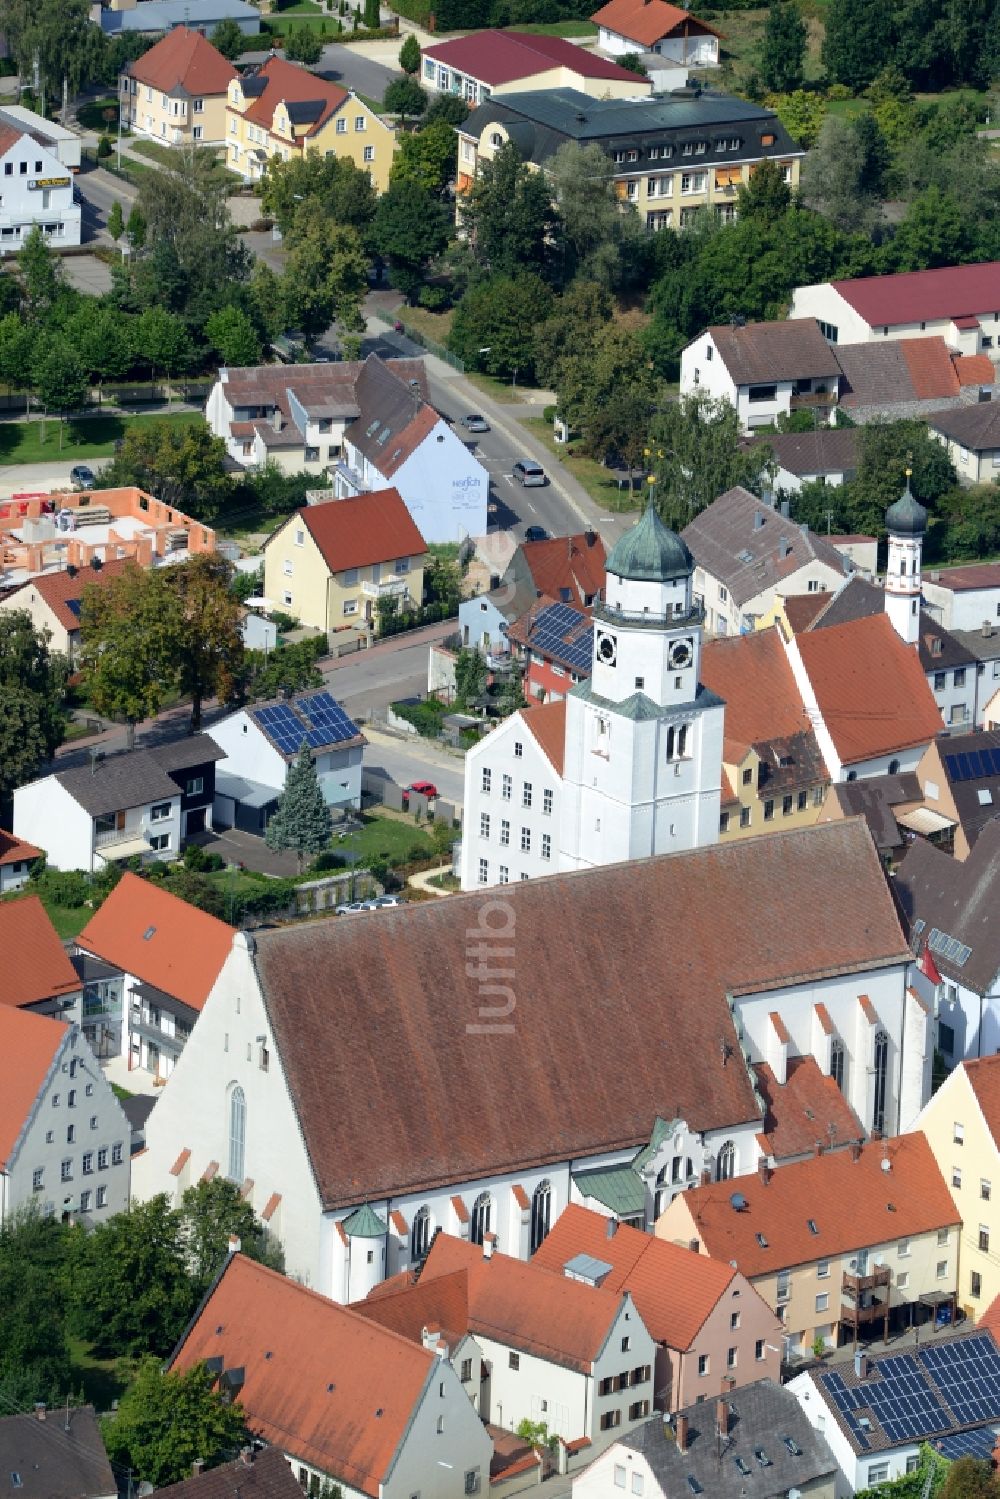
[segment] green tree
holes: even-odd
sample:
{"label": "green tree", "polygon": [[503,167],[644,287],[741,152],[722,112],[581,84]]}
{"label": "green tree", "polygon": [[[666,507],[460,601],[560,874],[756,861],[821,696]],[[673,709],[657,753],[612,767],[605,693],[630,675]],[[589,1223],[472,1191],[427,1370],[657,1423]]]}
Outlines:
{"label": "green tree", "polygon": [[30,1410],[35,1401],[61,1402],[71,1390],[71,1370],[66,1334],[66,1314],[63,1273],[68,1229],[56,1218],[31,1209],[11,1215],[0,1228],[0,1400],[6,1412]]}
{"label": "green tree", "polygon": [[210,346],[216,350],[225,365],[235,367],[255,366],[261,362],[261,343],[251,319],[246,312],[234,305],[216,310],[207,320],[205,326],[205,336]]}
{"label": "green tree", "polygon": [[661,407],[651,425],[647,462],[655,479],[654,498],[661,517],[667,525],[678,532],[720,495],[738,484],[758,492],[762,476],[773,462],[772,450],[765,444],[748,449],[740,445],[741,429],[735,408],[726,401],[716,402],[705,396],[691,395]]}
{"label": "green tree", "polygon": [[648,77],[648,71],[639,53],[631,52],[620,56],[617,60],[618,64],[626,70],[642,77]]}
{"label": "green tree", "polygon": [[101,588],[84,584],[81,596],[81,642],[79,663],[88,696],[97,712],[126,723],[128,748],[134,745],[135,724],[158,713],[176,673],[176,656],[179,627],[176,599],[166,585],[167,568],[147,571],[131,566]]}
{"label": "green tree", "polygon": [[367,290],[368,261],[357,229],[314,217],[307,203],[299,206],[288,241],[290,247],[283,279],[283,292],[286,308],[292,324],[308,337],[324,333],[335,320],[345,329],[357,329],[363,326],[360,311],[361,302]]}
{"label": "green tree", "polygon": [[869,423],[860,430],[857,474],[844,488],[844,497],[837,496],[838,506],[842,505],[849,530],[880,536],[885,530],[885,511],[903,492],[908,467],[912,472],[912,490],[921,502],[934,512],[944,497],[957,484],[957,476],[944,446],[931,437],[925,423],[916,418],[897,421]]}
{"label": "green tree", "polygon": [[431,551],[424,572],[425,597],[428,604],[438,604],[444,607],[449,614],[457,614],[461,593],[461,575],[458,564],[454,557]]}
{"label": "green tree", "polygon": [[514,275],[523,272],[549,276],[555,259],[561,256],[559,219],[544,175],[525,166],[514,143],[508,142],[498,149],[492,160],[482,161],[478,174],[459,204],[460,219],[478,266],[492,274]]}
{"label": "green tree", "polygon": [[325,681],[316,663],[318,658],[325,650],[325,637],[281,644],[271,651],[245,651],[243,677],[239,696],[248,701],[273,698],[283,694],[322,687]]}
{"label": "green tree", "polygon": [[740,184],[737,193],[737,208],[740,219],[758,220],[771,225],[784,217],[791,203],[791,193],[786,183],[781,169],[775,161],[764,159],[748,181]]}
{"label": "green tree", "polygon": [[598,326],[591,339],[577,355],[570,355],[563,364],[557,389],[559,410],[571,427],[581,430],[583,451],[591,457],[632,467],[641,465],[651,417],[658,392],[658,381],[644,352],[643,335],[612,321]]}
{"label": "green tree", "polygon": [[454,175],[457,161],[457,136],[453,127],[439,118],[419,130],[402,135],[393,159],[390,182],[413,180],[425,191],[440,195]]}
{"label": "green tree", "polygon": [[65,334],[77,352],[88,380],[100,385],[107,379],[119,379],[127,373],[132,359],[132,321],[111,305],[105,305],[93,298],[81,299],[78,311],[68,318],[64,326]]}
{"label": "green tree", "polygon": [[822,57],[823,64],[833,82],[845,85],[859,93],[871,83],[891,52],[893,7],[880,4],[872,4],[870,0],[832,0],[826,12]]}
{"label": "green tree", "polygon": [[406,74],[411,76],[417,74],[421,65],[421,51],[419,43],[415,34],[410,31],[405,37],[399,52],[399,65]]}
{"label": "green tree", "polygon": [[376,197],[369,172],[360,168],[348,157],[310,153],[285,163],[276,155],[266,164],[261,184],[261,204],[263,213],[275,219],[283,234],[291,231],[301,203],[309,203],[312,212],[362,231],[371,223],[375,212]]}
{"label": "green tree", "polygon": [[412,301],[429,265],[446,247],[450,232],[450,222],[447,210],[426,187],[411,176],[391,180],[388,190],[378,200],[372,232],[372,242],[376,250],[388,263],[393,284]]}
{"label": "green tree", "polygon": [[427,105],[427,95],[414,78],[406,75],[393,80],[386,86],[383,98],[383,108],[386,113],[399,116],[403,120],[422,115]]}
{"label": "green tree", "polygon": [[[800,184],[803,200],[812,208],[822,213],[844,232],[857,228],[870,230],[882,215],[877,193],[870,184],[873,173],[867,160],[866,142],[854,123],[836,115],[830,115],[824,121],[817,141],[802,165]],[[878,129],[869,115],[865,115],[872,130]],[[874,149],[874,138],[869,137],[869,143]]]}
{"label": "green tree", "polygon": [[125,227],[125,232],[132,250],[137,251],[144,247],[147,235],[147,224],[145,216],[138,203],[134,203],[131,207]]}
{"label": "green tree", "polygon": [[943,1484],[937,1492],[939,1499],[997,1499],[1000,1494],[1000,1485],[989,1461],[966,1457],[961,1457],[949,1464]]}
{"label": "green tree", "polygon": [[42,764],[51,759],[64,736],[66,721],[65,705],[68,664],[64,657],[50,651],[47,634],[33,628],[31,616],[26,610],[4,611],[0,621],[0,789],[6,794],[15,786],[32,779]]}
{"label": "green tree", "polygon": [[62,446],[63,418],[84,406],[88,392],[86,375],[78,354],[72,346],[57,336],[49,340],[39,365],[35,382],[36,389],[44,410],[59,415],[60,450]]}
{"label": "green tree", "polygon": [[213,435],[205,422],[196,419],[189,424],[177,425],[164,421],[148,421],[128,429],[120,448],[99,479],[100,487],[137,486],[199,520],[212,522],[231,493],[232,483],[225,469],[225,442]]}
{"label": "green tree", "polygon": [[433,96],[424,117],[425,125],[440,120],[454,127],[462,124],[469,114],[469,106],[459,95],[438,93]]}
{"label": "green tree", "polygon": [[455,659],[455,707],[463,709],[471,707],[482,695],[486,687],[487,674],[485,659],[476,648],[462,648]]}
{"label": "green tree", "polygon": [[774,111],[793,139],[808,150],[816,141],[826,113],[826,103],[820,95],[799,89],[786,93],[769,93],[765,98],[765,105]]}
{"label": "green tree", "polygon": [[184,563],[166,570],[168,587],[176,601],[177,630],[175,668],[179,688],[192,700],[191,728],[194,733],[200,729],[203,703],[206,697],[215,696],[228,701],[242,675],[243,647],[240,606],[230,589],[232,565],[218,553],[199,553]]}
{"label": "green tree", "polygon": [[163,1193],[143,1203],[133,1201],[129,1211],[117,1214],[88,1231],[79,1229],[72,1244],[68,1271],[74,1328],[103,1354],[118,1356],[152,1353],[162,1357],[171,1351],[196,1304],[195,1288],[188,1271],[180,1221]]}
{"label": "green tree", "polygon": [[283,1272],[284,1264],[281,1246],[270,1242],[268,1232],[250,1204],[244,1199],[237,1184],[218,1176],[210,1181],[202,1181],[184,1191],[179,1211],[180,1227],[197,1293],[203,1295],[225,1263],[232,1236],[240,1240],[240,1252],[249,1258]]}
{"label": "green tree", "polygon": [[288,768],[285,784],[275,812],[266,826],[265,841],[271,850],[295,850],[299,873],[303,868],[306,855],[317,855],[329,844],[333,825],[329,808],[325,802],[309,748],[304,742],[297,758]]}
{"label": "green tree", "polygon": [[116,199],[109,210],[107,221],[107,228],[108,232],[116,244],[120,241],[125,231],[125,221],[121,201]]}
{"label": "green tree", "polygon": [[576,279],[554,304],[552,313],[536,327],[534,340],[536,378],[547,388],[558,389],[562,381],[562,370],[566,361],[578,359],[590,351],[599,331],[612,317],[615,302],[606,288],[590,281]]}
{"label": "green tree", "polygon": [[520,376],[525,382],[533,380],[535,359],[534,328],[552,313],[554,301],[551,291],[537,275],[522,274],[515,276],[498,275],[481,282],[467,292],[456,308],[449,336],[449,346],[468,366],[502,377]]}
{"label": "green tree", "polygon": [[996,553],[1000,548],[1000,492],[994,483],[954,488],[939,501],[939,526],[934,527],[931,536],[936,540],[943,530],[943,535],[936,549],[949,560],[977,559]]}
{"label": "green tree", "polygon": [[907,271],[959,264],[973,258],[975,251],[978,208],[976,204],[964,205],[949,193],[936,186],[930,186],[910,203],[894,237],[885,250],[886,270]]}
{"label": "green tree", "polygon": [[298,62],[310,67],[318,63],[322,55],[323,43],[316,29],[306,24],[300,24],[293,29],[289,27],[286,33],[284,50],[287,60]]}
{"label": "green tree", "polygon": [[148,308],[138,317],[135,328],[135,348],[149,365],[152,379],[158,369],[171,376],[182,373],[191,367],[194,356],[192,340],[184,320],[177,314],[158,306]]}
{"label": "green tree", "polygon": [[34,225],[25,239],[18,256],[18,265],[24,290],[26,312],[33,321],[42,322],[46,320],[56,301],[62,280],[62,266],[55,254],[46,242],[39,227]]}
{"label": "green tree", "polygon": [[806,29],[799,7],[791,0],[771,0],[757,64],[765,88],[776,93],[789,93],[802,85],[806,43]]}
{"label": "green tree", "polygon": [[33,80],[36,64],[43,94],[51,100],[59,99],[65,81],[71,97],[75,97],[84,83],[100,77],[104,58],[104,38],[91,24],[88,0],[0,0],[0,31],[4,34],[10,54],[15,58],[20,78],[24,81]]}
{"label": "green tree", "polygon": [[562,279],[565,284],[579,276],[610,288],[620,287],[631,264],[631,253],[643,233],[635,208],[618,198],[607,154],[595,142],[585,146],[566,141],[551,159],[547,173],[561,224],[561,241],[564,252]]}
{"label": "green tree", "polygon": [[233,1458],[246,1438],[243,1408],[237,1403],[227,1405],[215,1387],[215,1377],[201,1362],[183,1373],[163,1373],[158,1359],[146,1358],[120,1402],[117,1412],[102,1421],[102,1434],[111,1460],[157,1488],[189,1478],[194,1461],[202,1460],[208,1469]]}
{"label": "green tree", "polygon": [[212,43],[219,52],[230,61],[235,61],[241,54],[245,45],[245,39],[237,21],[227,17],[217,23],[212,33],[211,39]]}

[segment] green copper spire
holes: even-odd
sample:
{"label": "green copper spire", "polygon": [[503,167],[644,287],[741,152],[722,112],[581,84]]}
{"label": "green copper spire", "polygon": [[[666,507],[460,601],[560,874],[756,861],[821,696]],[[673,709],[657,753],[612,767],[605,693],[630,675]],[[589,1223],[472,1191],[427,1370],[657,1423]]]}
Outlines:
{"label": "green copper spire", "polygon": [[624,579],[641,581],[666,582],[690,576],[694,568],[694,560],[686,545],[678,535],[666,527],[651,502],[639,522],[618,541],[607,558],[606,572]]}

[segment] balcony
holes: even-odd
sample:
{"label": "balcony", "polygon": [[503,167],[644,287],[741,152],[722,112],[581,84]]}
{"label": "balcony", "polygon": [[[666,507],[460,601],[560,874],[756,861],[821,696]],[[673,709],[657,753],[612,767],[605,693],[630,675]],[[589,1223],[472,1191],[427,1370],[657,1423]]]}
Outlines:
{"label": "balcony", "polygon": [[616,609],[606,601],[595,601],[593,608],[593,618],[614,625],[655,629],[678,628],[703,624],[705,616],[704,606],[699,602],[695,602],[690,609],[675,613],[660,614],[652,611],[639,613]]}
{"label": "balcony", "polygon": [[409,590],[409,578],[394,575],[379,581],[363,580],[360,585],[362,594],[376,599],[388,597],[407,597]]}
{"label": "balcony", "polygon": [[842,1282],[842,1295],[858,1302],[863,1293],[872,1291],[880,1287],[887,1287],[891,1284],[892,1272],[888,1266],[881,1266],[866,1274],[852,1274],[844,1271]]}
{"label": "balcony", "polygon": [[104,855],[114,858],[126,857],[132,854],[146,855],[151,851],[148,841],[141,828],[135,826],[131,827],[108,829],[95,833],[94,846]]}
{"label": "balcony", "polygon": [[827,391],[814,391],[799,393],[793,392],[790,397],[790,406],[792,410],[801,409],[815,409],[833,405],[837,402],[834,393]]}

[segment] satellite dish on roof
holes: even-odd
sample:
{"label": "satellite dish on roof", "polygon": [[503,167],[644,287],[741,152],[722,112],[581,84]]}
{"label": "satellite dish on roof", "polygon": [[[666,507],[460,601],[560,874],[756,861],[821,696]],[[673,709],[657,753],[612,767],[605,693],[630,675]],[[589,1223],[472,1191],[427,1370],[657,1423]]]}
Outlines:
{"label": "satellite dish on roof", "polygon": [[739,1212],[745,1211],[748,1207],[748,1203],[745,1197],[740,1192],[734,1192],[730,1198],[730,1204],[734,1211]]}

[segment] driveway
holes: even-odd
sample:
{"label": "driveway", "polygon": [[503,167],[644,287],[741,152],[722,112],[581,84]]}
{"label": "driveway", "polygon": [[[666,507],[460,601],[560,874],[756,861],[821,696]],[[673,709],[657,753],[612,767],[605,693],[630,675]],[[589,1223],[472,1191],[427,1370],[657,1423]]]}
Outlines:
{"label": "driveway", "polygon": [[[387,43],[361,43],[354,45],[330,43],[324,47],[320,61],[309,69],[322,78],[381,102],[387,83],[402,74],[397,64],[398,53],[402,40],[402,36]],[[240,60],[241,66],[264,63],[273,55],[285,55],[262,50],[242,53]]]}
{"label": "driveway", "polygon": [[65,278],[71,285],[84,294],[101,297],[111,290],[112,282],[111,269],[107,263],[93,255],[79,256],[66,255],[62,262]]}

